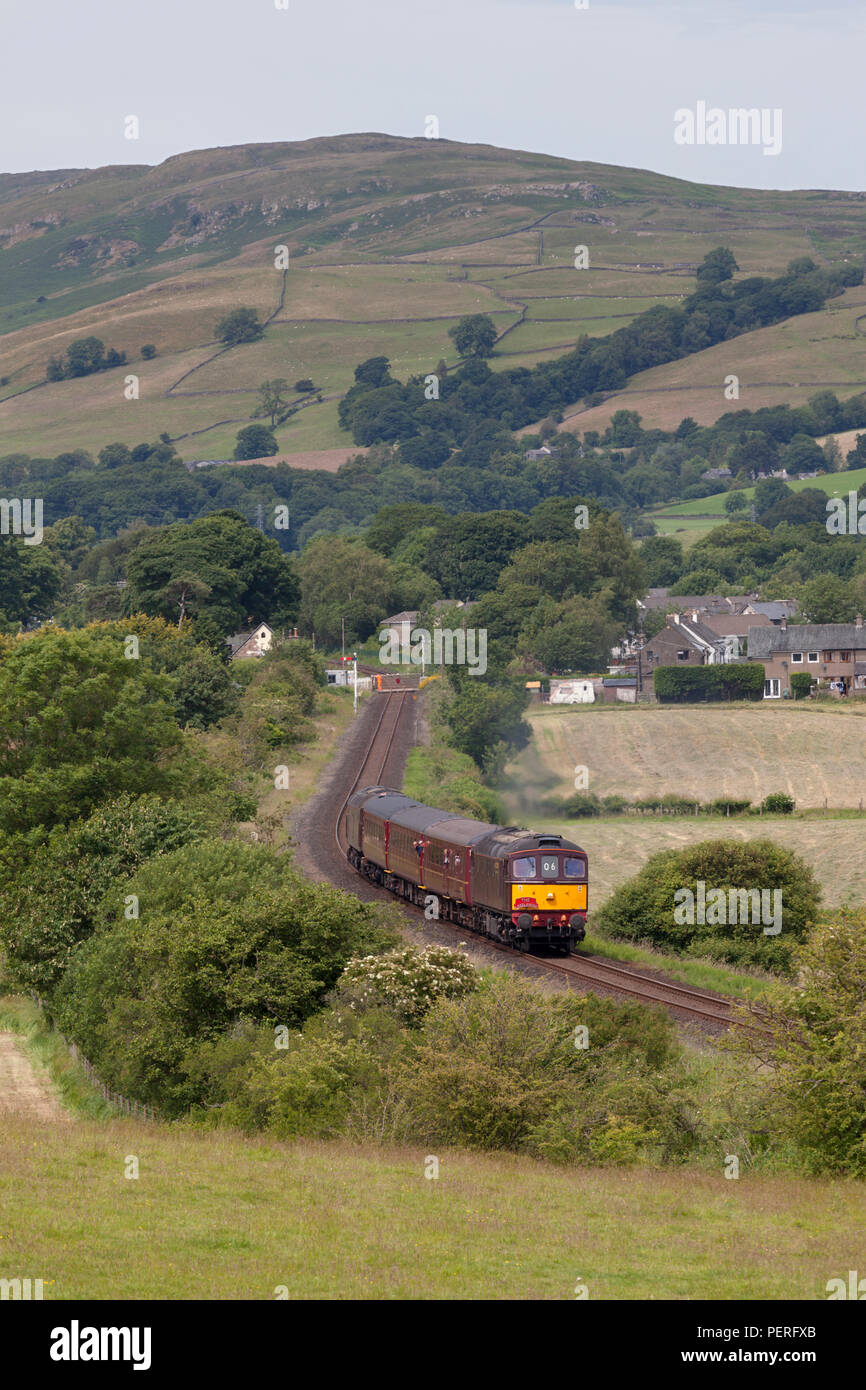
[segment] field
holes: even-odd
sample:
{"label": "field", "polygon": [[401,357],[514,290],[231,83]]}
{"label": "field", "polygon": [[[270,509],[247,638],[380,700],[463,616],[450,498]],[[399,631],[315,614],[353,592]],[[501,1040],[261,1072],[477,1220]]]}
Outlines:
{"label": "field", "polygon": [[[827,1281],[859,1266],[866,1209],[866,1184],[743,1175],[738,1182],[725,1181],[721,1151],[717,1172],[560,1168],[520,1158],[441,1152],[437,1180],[425,1180],[425,1152],[306,1142],[290,1144],[120,1120],[59,1126],[14,1119],[0,1130],[0,1228],[3,1277],[44,1278],[49,1299],[273,1299],[282,1288],[291,1299],[382,1299],[573,1300],[579,1284],[593,1301],[680,1298],[824,1300]],[[124,1178],[127,1155],[138,1156],[139,1179]]]}
{"label": "field", "polygon": [[[508,766],[504,797],[510,818],[517,822],[549,825],[581,843],[592,857],[593,901],[597,907],[619,883],[632,876],[652,853],[712,838],[752,839],[766,836],[795,850],[811,864],[822,886],[825,906],[864,901],[863,845],[865,820],[832,815],[835,810],[859,808],[866,779],[866,757],[861,736],[866,709],[737,705],[698,709],[651,706],[582,708],[537,707],[527,716],[533,729],[533,742]],[[589,790],[598,795],[620,795],[632,800],[671,793],[705,802],[728,794],[750,799],[755,805],[772,791],[788,791],[801,810],[816,809],[815,817],[733,817],[619,816],[568,821],[557,815],[551,803],[573,794],[574,767],[587,766]],[[829,815],[821,815],[826,797]]]}
{"label": "field", "polygon": [[[253,416],[258,384],[268,377],[313,378],[324,396],[277,430],[285,455],[332,451],[352,443],[338,427],[336,409],[359,360],[384,352],[400,377],[457,362],[448,330],[464,313],[489,312],[501,334],[492,368],[528,366],[569,349],[581,333],[607,334],[655,303],[675,304],[692,289],[695,264],[720,241],[732,247],[743,274],[780,273],[791,258],[810,254],[825,265],[866,250],[866,210],[848,194],[762,192],[696,185],[650,173],[486,147],[381,136],[350,137],[194,152],[156,166],[0,177],[0,451],[42,454],[152,438],[167,429],[185,460],[230,457],[237,429]],[[721,382],[731,370],[742,375],[741,406],[803,397],[825,380],[852,389],[866,378],[858,320],[866,309],[866,290],[851,290],[825,310],[644,374],[602,406],[574,417],[575,428],[595,428],[623,404],[640,409],[648,423],[676,424],[684,413],[712,420],[725,409]],[[44,385],[46,362],[76,338],[93,334],[128,354],[128,365],[92,377]],[[214,356],[216,321],[239,304],[252,305],[268,323],[263,341]],[[275,245],[290,247],[290,265],[284,277],[273,265]],[[140,400],[124,399],[124,376],[140,376]],[[589,269],[574,268],[577,246],[588,247]],[[153,342],[158,357],[144,362],[139,349]]]}

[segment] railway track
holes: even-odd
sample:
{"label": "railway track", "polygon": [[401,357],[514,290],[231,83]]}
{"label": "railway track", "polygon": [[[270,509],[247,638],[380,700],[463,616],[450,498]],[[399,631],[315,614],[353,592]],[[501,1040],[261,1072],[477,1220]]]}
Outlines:
{"label": "railway track", "polygon": [[[657,1004],[682,1019],[698,1023],[708,1030],[721,1031],[735,1025],[733,1002],[727,998],[652,975],[641,970],[594,955],[578,953],[565,960],[555,960],[534,953],[517,955],[512,948],[486,938],[481,938],[487,948],[524,963],[529,963],[541,973],[552,972],[564,978],[568,986],[624,996],[649,1004]],[[343,860],[348,847],[344,826],[344,814],[350,797],[361,786],[389,782],[386,775],[396,736],[407,705],[417,694],[416,689],[404,687],[399,691],[393,689],[373,697],[381,702],[381,707],[358,763],[358,771],[342,802],[333,824],[334,839]],[[412,915],[424,918],[421,909],[401,900],[401,908]],[[387,890],[373,888],[375,895],[391,899]],[[393,781],[398,785],[402,778],[398,774]],[[454,931],[462,933],[463,929],[455,926]],[[448,927],[449,923],[441,921],[440,925]]]}

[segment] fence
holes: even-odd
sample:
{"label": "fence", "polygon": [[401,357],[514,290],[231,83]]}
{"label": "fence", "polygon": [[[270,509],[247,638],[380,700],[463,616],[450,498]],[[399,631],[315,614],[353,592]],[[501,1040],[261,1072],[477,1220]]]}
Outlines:
{"label": "fence", "polygon": [[103,1083],[92,1064],[79,1050],[75,1043],[67,1044],[71,1056],[83,1070],[91,1083],[102,1095],[107,1102],[119,1109],[122,1114],[154,1122],[156,1118],[153,1108],[142,1104],[113,1091]]}
{"label": "fence", "polygon": [[[68,1043],[64,1037],[63,1041],[73,1059],[82,1069],[90,1082],[100,1093],[107,1102],[119,1110],[123,1114],[153,1122],[157,1119],[154,1108],[130,1099],[112,1090],[101,1079],[90,1061],[80,1051],[76,1043]],[[42,1011],[48,1021],[51,1021],[50,1014],[41,997],[34,993],[30,996]]]}

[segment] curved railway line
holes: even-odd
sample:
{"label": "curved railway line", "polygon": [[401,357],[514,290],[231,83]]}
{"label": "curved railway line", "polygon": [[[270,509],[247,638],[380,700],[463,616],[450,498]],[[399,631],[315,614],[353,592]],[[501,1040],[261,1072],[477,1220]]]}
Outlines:
{"label": "curved railway line", "polygon": [[[623,996],[649,1004],[658,1004],[682,1020],[700,1024],[705,1031],[720,1032],[740,1022],[734,1016],[734,1004],[730,999],[650,974],[638,968],[612,962],[603,957],[580,953],[561,961],[531,953],[517,957],[542,972],[553,972],[565,978],[566,985]],[[381,704],[370,732],[356,762],[357,771],[332,821],[334,842],[344,865],[347,845],[344,829],[344,814],[349,799],[360,786],[388,783],[386,772],[394,754],[394,746],[409,699],[417,694],[416,688],[404,686],[399,690],[392,688],[372,697]],[[486,947],[514,959],[516,954],[511,948],[480,936]],[[400,899],[401,908],[414,916],[423,916],[422,910]],[[367,885],[375,896],[393,900],[388,891]],[[397,786],[402,779],[398,775],[392,783]]]}

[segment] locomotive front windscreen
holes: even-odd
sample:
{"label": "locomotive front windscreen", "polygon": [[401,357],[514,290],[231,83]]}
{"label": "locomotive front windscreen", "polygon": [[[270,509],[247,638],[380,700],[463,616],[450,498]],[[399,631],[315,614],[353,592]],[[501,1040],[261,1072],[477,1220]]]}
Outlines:
{"label": "locomotive front windscreen", "polygon": [[581,880],[586,879],[586,860],[575,856],[546,852],[538,855],[522,855],[512,860],[512,877],[514,881],[523,882],[536,880],[555,881],[564,879]]}

